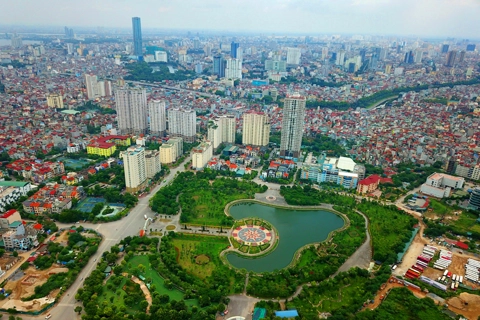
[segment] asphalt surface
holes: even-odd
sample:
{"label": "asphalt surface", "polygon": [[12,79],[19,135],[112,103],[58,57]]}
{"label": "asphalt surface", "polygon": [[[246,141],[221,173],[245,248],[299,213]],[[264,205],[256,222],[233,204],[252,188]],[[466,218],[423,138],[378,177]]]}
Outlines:
{"label": "asphalt surface", "polygon": [[[147,195],[139,199],[139,201],[126,217],[118,221],[98,224],[85,223],[81,223],[77,225],[96,230],[98,232],[103,235],[103,240],[99,246],[97,253],[91,257],[90,261],[79,274],[76,280],[68,290],[63,295],[56,305],[43,314],[38,316],[31,316],[21,315],[23,320],[44,319],[47,314],[52,314],[51,320],[69,320],[80,319],[80,316],[74,312],[75,306],[84,306],[75,300],[75,295],[79,288],[83,286],[83,279],[89,276],[96,266],[99,259],[105,251],[109,251],[111,247],[115,245],[125,237],[139,235],[140,230],[144,227],[145,221],[144,214],[148,218],[152,218],[156,215],[148,206],[150,198],[162,187],[170,183],[178,172],[186,171],[183,164],[191,160],[189,155],[185,161],[176,168],[171,169],[169,175],[162,180],[162,183],[156,187]],[[60,228],[69,227],[73,224],[65,224],[57,223]],[[163,180],[166,180],[165,184]]]}

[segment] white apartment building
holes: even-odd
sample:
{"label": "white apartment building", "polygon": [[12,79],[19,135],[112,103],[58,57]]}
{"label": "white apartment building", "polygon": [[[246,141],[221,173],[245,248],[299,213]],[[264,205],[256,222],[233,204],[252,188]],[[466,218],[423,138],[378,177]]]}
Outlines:
{"label": "white apartment building", "polygon": [[98,81],[97,77],[98,76],[94,75],[85,74],[85,82],[87,90],[87,97],[89,100],[93,100],[97,98],[107,96],[111,96],[112,94],[112,89],[111,82],[107,80]]}
{"label": "white apartment building", "polygon": [[167,164],[175,162],[182,154],[183,156],[183,140],[184,139],[176,137],[178,138],[170,138],[168,142],[164,143],[161,145],[159,150],[160,154],[160,162],[163,164]]}
{"label": "white apartment building", "polygon": [[146,150],[145,152],[146,170],[146,174],[147,178],[152,179],[157,173],[161,171],[161,169],[160,152],[157,150]]}
{"label": "white apartment building", "polygon": [[253,112],[243,113],[243,125],[242,140],[242,144],[247,145],[260,146],[264,146],[268,145],[269,141],[270,129],[270,123],[268,115],[261,113]]}
{"label": "white apartment building", "polygon": [[168,58],[167,53],[166,51],[155,51],[155,61],[160,62],[168,62]]}
{"label": "white apartment building", "polygon": [[126,187],[126,191],[132,193],[137,191],[143,188],[147,179],[146,164],[145,153],[145,149],[141,147],[131,147],[121,154],[124,164],[125,179]]}
{"label": "white apartment building", "polygon": [[118,128],[121,134],[135,134],[133,135],[145,134],[147,130],[147,97],[145,89],[137,88],[130,89],[119,89],[115,91],[115,96],[117,116]]}
{"label": "white apartment building", "polygon": [[213,154],[213,147],[210,141],[205,141],[195,148],[192,149],[192,168],[199,170],[205,167],[210,159],[212,158]]}
{"label": "white apartment building", "polygon": [[228,58],[230,59],[226,59],[225,78],[230,79],[242,79],[242,60],[240,59]]}
{"label": "white apartment building", "polygon": [[47,103],[48,107],[53,108],[63,109],[64,107],[63,100],[63,96],[59,94],[52,93],[52,94],[47,95]]}
{"label": "white apartment building", "polygon": [[223,115],[209,121],[211,121],[208,126],[208,140],[210,140],[214,149],[217,149],[221,143],[235,143],[236,124],[236,120],[234,115]]}
{"label": "white apartment building", "polygon": [[287,64],[291,64],[296,65],[300,64],[301,50],[300,48],[293,48],[289,47],[288,49],[287,47]]}
{"label": "white apartment building", "polygon": [[166,131],[166,106],[165,101],[153,100],[148,103],[149,125],[150,134],[156,136],[163,136]]}
{"label": "white apartment building", "polygon": [[168,122],[169,134],[174,137],[179,137],[183,138],[185,142],[191,143],[195,141],[196,133],[196,114],[195,110],[178,108],[173,108],[168,110]]}
{"label": "white apartment building", "polygon": [[337,53],[336,60],[335,64],[338,65],[342,66],[344,65],[345,57],[345,52],[346,51],[342,50],[338,52]]}
{"label": "white apartment building", "polygon": [[294,93],[286,96],[284,103],[282,125],[281,135],[280,156],[298,158],[301,146],[304,127],[305,116],[306,98],[298,93]]}

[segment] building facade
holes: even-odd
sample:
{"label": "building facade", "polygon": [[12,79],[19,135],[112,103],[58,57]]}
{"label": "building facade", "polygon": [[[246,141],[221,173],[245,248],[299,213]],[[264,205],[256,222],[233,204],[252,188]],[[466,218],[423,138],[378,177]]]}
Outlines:
{"label": "building facade", "polygon": [[157,173],[161,171],[161,169],[160,152],[157,150],[146,150],[145,152],[146,170],[146,174],[147,178],[152,179]]}
{"label": "building facade", "polygon": [[134,52],[133,50],[134,55],[139,56],[143,56],[142,43],[141,18],[137,17],[133,17],[132,19],[133,39],[133,44]]}
{"label": "building facade", "polygon": [[213,154],[213,149],[212,145],[210,141],[207,141],[203,142],[198,146],[192,149],[192,168],[198,170],[199,170],[205,167],[210,159],[212,158]]}
{"label": "building facade", "polygon": [[153,100],[148,103],[149,123],[150,134],[156,136],[164,136],[166,129],[166,106],[165,101]]}
{"label": "building facade", "polygon": [[242,60],[238,59],[226,59],[225,78],[230,79],[242,79]]}
{"label": "building facade", "polygon": [[217,149],[220,144],[225,143],[235,144],[236,123],[236,119],[234,115],[222,115],[210,121],[208,127],[208,140],[210,140],[214,149]]}
{"label": "building facade", "polygon": [[167,142],[162,144],[159,149],[160,155],[160,162],[163,164],[167,164],[175,162],[179,157],[183,155],[183,140],[184,139],[176,137],[178,138],[170,138]]}
{"label": "building facade", "polygon": [[300,151],[302,140],[304,126],[305,116],[306,98],[297,93],[286,96],[284,103],[282,125],[281,135],[280,156],[298,158]]}
{"label": "building facade", "polygon": [[287,64],[297,65],[300,64],[301,50],[300,48],[290,48],[290,46],[287,50]]}
{"label": "building facade", "polygon": [[47,103],[48,107],[52,108],[63,109],[64,107],[63,100],[63,96],[59,94],[52,93],[52,94],[47,95]]}
{"label": "building facade", "polygon": [[148,127],[147,122],[147,97],[145,89],[137,88],[132,88],[130,89],[119,89],[115,91],[115,96],[118,127],[119,131],[123,134],[132,134],[137,135],[146,133]]}
{"label": "building facade", "polygon": [[191,143],[195,141],[196,135],[196,114],[195,110],[189,109],[173,108],[168,111],[168,126],[169,134],[173,137],[179,137],[183,138],[185,142]]}
{"label": "building facade", "polygon": [[133,193],[138,191],[144,187],[147,180],[146,162],[145,155],[145,149],[141,147],[129,147],[126,151],[122,153],[121,157],[123,158],[124,166],[126,189],[127,192]]}
{"label": "building facade", "polygon": [[261,146],[267,146],[269,142],[270,128],[270,123],[268,115],[261,113],[257,113],[253,112],[251,113],[244,113],[243,118],[242,144],[246,145]]}

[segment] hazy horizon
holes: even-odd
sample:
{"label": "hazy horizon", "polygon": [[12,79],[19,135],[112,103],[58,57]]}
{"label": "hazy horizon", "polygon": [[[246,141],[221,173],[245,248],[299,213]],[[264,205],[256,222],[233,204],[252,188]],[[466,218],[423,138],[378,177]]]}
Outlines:
{"label": "hazy horizon", "polygon": [[438,38],[455,37],[480,39],[480,1],[476,0],[334,0],[280,0],[276,1],[266,0],[180,0],[176,1],[154,0],[141,0],[136,2],[132,0],[85,0],[81,2],[69,0],[19,0],[8,2],[0,0],[6,3],[1,4],[0,19],[1,25],[54,27],[112,28],[131,29],[131,18],[137,16],[141,18],[143,30],[184,30],[214,32],[288,34],[358,34],[418,36]]}

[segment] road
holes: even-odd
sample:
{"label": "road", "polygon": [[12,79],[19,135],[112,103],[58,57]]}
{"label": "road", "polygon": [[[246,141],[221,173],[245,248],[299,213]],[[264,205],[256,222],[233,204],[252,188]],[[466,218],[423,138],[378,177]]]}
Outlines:
{"label": "road", "polygon": [[[148,206],[150,198],[162,187],[170,183],[179,172],[185,171],[184,164],[192,159],[189,155],[177,168],[171,169],[169,175],[163,179],[167,181],[163,182],[154,188],[149,194],[144,197],[140,198],[136,206],[130,211],[129,215],[118,221],[99,224],[83,223],[79,224],[86,228],[93,229],[103,235],[103,240],[99,246],[97,253],[91,257],[90,261],[80,273],[76,280],[68,290],[63,295],[54,307],[47,312],[52,315],[51,320],[62,319],[81,319],[74,311],[74,307],[82,304],[75,300],[75,295],[79,288],[83,286],[83,280],[93,271],[97,264],[95,260],[100,258],[105,251],[109,251],[111,247],[115,245],[122,239],[128,236],[134,236],[139,234],[145,223],[144,215],[153,218],[155,214]],[[29,320],[44,318],[45,314],[35,317],[22,315],[22,319]],[[68,228],[73,224],[68,224],[56,223],[61,228]]]}

